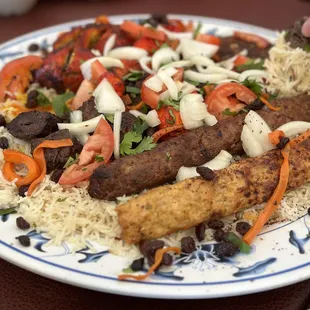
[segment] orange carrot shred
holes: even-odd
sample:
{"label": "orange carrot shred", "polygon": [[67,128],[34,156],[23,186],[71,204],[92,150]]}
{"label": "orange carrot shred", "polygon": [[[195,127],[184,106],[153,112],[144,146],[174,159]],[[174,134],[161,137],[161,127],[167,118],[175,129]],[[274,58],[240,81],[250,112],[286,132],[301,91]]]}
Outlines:
{"label": "orange carrot shred", "polygon": [[183,125],[176,125],[168,127],[159,130],[152,135],[153,141],[156,142],[165,135],[174,131],[175,131],[179,130],[183,128]]}
{"label": "orange carrot shred", "polygon": [[276,130],[268,134],[269,139],[272,144],[275,145],[279,144],[280,143],[280,139],[281,137],[285,137],[285,135],[283,131],[279,130]]}
{"label": "orange carrot shred", "polygon": [[242,240],[248,244],[251,244],[257,235],[259,234],[263,227],[278,207],[280,203],[287,188],[289,177],[289,160],[290,144],[287,144],[283,150],[280,151],[284,159],[281,166],[280,173],[279,181],[277,186],[273,194],[269,200],[266,204],[263,211],[259,215],[255,223],[245,235]]}
{"label": "orange carrot shred", "polygon": [[163,255],[167,252],[172,251],[178,254],[182,253],[181,252],[181,249],[177,247],[168,247],[164,249],[158,249],[156,252],[155,257],[155,261],[153,265],[149,268],[148,272],[142,275],[126,274],[119,275],[118,278],[119,280],[132,279],[140,281],[144,280],[152,274],[160,265],[162,261],[163,257]]}
{"label": "orange carrot shred", "polygon": [[259,98],[261,102],[263,102],[269,109],[273,111],[278,111],[282,109],[280,107],[276,107],[272,105],[269,101],[262,96],[259,97]]}
{"label": "orange carrot shred", "polygon": [[290,141],[290,146],[293,147],[300,143],[301,143],[310,137],[310,130],[307,130],[307,131],[295,138]]}
{"label": "orange carrot shred", "polygon": [[44,178],[45,177],[47,168],[46,167],[46,163],[44,153],[44,148],[57,148],[61,147],[72,146],[73,144],[71,140],[72,139],[64,139],[60,140],[46,140],[44,141],[36,147],[33,153],[33,155],[34,159],[39,166],[40,170],[40,174],[37,179],[34,180],[31,184],[26,195],[31,196],[37,185],[41,183]]}

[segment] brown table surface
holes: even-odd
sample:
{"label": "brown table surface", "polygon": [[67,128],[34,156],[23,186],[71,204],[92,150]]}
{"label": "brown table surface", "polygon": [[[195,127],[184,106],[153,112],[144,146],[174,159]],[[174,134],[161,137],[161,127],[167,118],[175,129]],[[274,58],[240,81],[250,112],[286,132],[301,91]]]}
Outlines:
{"label": "brown table surface", "polygon": [[[285,309],[289,310],[306,309],[310,307],[310,280],[301,283],[268,292],[240,297],[236,297],[221,299],[185,301],[167,301],[142,299],[131,297],[123,297],[90,291],[63,284],[44,278],[23,270],[0,259],[0,310],[57,309],[126,309],[130,308],[141,309],[224,309],[228,310],[237,309]],[[241,21],[275,29],[281,29],[287,27],[296,19],[310,13],[310,2],[293,0],[261,0],[257,1],[241,0],[218,0],[214,1],[200,0],[110,0],[94,1],[64,0],[60,1],[52,0],[41,0],[37,6],[29,13],[20,17],[0,18],[0,43],[30,31],[55,24],[83,18],[93,17],[100,14],[148,13],[172,13],[189,14],[223,18]]]}

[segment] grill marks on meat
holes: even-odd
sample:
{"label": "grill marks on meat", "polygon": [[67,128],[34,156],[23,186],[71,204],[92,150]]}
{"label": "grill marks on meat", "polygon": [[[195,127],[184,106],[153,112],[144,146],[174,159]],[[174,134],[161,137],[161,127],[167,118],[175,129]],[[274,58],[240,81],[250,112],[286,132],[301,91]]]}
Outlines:
{"label": "grill marks on meat", "polygon": [[295,48],[299,47],[300,48],[304,48],[305,46],[310,44],[310,38],[305,37],[302,33],[302,27],[306,19],[305,17],[298,20],[286,31],[285,38],[286,41],[290,42],[291,46],[291,47]]}
{"label": "grill marks on meat", "polygon": [[53,149],[44,149],[45,159],[46,160],[47,172],[48,174],[55,170],[55,169],[62,168],[70,157],[74,157],[75,159],[76,154],[81,152],[83,147],[76,138],[72,138],[68,130],[64,129],[65,130],[60,130],[51,134],[43,139],[35,139],[30,142],[32,153],[39,144],[45,140],[52,140],[71,139],[73,143],[73,146],[64,147]]}
{"label": "grill marks on meat", "polygon": [[[133,156],[127,156],[115,161],[108,165],[99,167],[90,178],[89,193],[94,198],[113,200],[117,197],[141,192],[142,190],[174,181],[179,168],[182,166],[199,166],[212,159],[222,150],[226,150],[233,154],[241,154],[243,151],[240,139],[245,114],[222,120],[212,127],[204,126],[159,144],[152,150]],[[310,96],[301,95],[293,98],[281,99],[274,101],[274,104],[280,106],[281,110],[277,112],[266,110],[257,111],[273,130],[285,123],[295,120],[306,121],[310,122]],[[167,160],[166,152],[171,155],[171,160]]]}
{"label": "grill marks on meat", "polygon": [[[122,231],[122,238],[129,243],[138,243],[143,240],[158,238],[176,231],[197,225],[202,222],[233,214],[237,211],[267,201],[273,193],[279,180],[279,172],[283,159],[278,149],[256,158],[248,158],[240,161],[223,170],[216,171],[216,177],[211,181],[207,181],[199,177],[191,179],[172,185],[163,186],[149,191],[117,207],[118,218]],[[310,181],[310,139],[290,150],[290,170],[288,190],[297,188]]]}
{"label": "grill marks on meat", "polygon": [[58,123],[62,121],[59,118],[49,112],[32,111],[28,112],[24,112],[20,114],[7,125],[8,131],[16,138],[24,140],[29,141],[36,138],[42,138],[58,130],[57,122]]}
{"label": "grill marks on meat", "polygon": [[95,97],[92,96],[90,99],[83,103],[83,104],[79,109],[82,113],[82,120],[85,121],[89,120],[96,117],[100,115],[100,114],[97,109],[95,103]]}
{"label": "grill marks on meat", "polygon": [[221,43],[220,48],[218,54],[221,60],[224,60],[229,58],[239,53],[245,49],[249,50],[248,51],[248,57],[253,58],[262,58],[264,59],[268,57],[268,52],[271,46],[271,45],[268,47],[264,49],[260,48],[254,43],[250,43],[241,39],[230,36],[231,37],[227,37],[221,38]]}

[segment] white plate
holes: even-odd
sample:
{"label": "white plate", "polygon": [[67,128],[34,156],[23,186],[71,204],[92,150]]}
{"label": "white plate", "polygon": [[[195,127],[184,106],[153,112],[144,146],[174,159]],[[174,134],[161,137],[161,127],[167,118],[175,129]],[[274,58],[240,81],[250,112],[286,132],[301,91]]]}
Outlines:
{"label": "white plate", "polygon": [[[184,257],[176,263],[170,271],[162,271],[143,282],[127,281],[123,282],[117,281],[117,276],[128,264],[128,260],[108,253],[107,249],[94,245],[98,251],[94,254],[87,248],[75,254],[70,254],[70,245],[64,243],[61,247],[46,247],[47,237],[34,231],[28,232],[32,245],[28,249],[19,245],[15,237],[22,233],[15,226],[15,215],[0,217],[0,256],[5,259],[21,267],[49,278],[90,289],[118,294],[157,298],[173,298],[178,299],[191,298],[209,298],[241,295],[269,290],[304,280],[310,278],[310,244],[309,229],[307,225],[310,220],[308,214],[293,223],[287,223],[270,227],[260,235],[252,248],[252,252],[249,256],[240,254],[230,260],[222,261],[213,254],[213,244],[206,244],[201,246],[192,254]],[[91,22],[93,20],[82,20],[48,28],[19,37],[0,46],[0,60],[2,64],[12,59],[25,54],[30,43],[51,44],[59,32],[69,29],[70,27]],[[192,16],[179,16],[173,15],[172,17],[203,22],[206,30],[227,35],[236,29],[259,34],[273,41],[276,34],[270,30],[250,25],[224,20]],[[119,23],[124,19],[144,19],[148,15],[127,15],[110,17],[113,23]]]}

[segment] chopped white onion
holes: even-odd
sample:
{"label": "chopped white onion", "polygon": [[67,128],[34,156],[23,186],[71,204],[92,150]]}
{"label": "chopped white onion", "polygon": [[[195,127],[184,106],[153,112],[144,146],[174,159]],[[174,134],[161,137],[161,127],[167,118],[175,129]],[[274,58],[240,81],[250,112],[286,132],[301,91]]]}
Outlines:
{"label": "chopped white onion", "polygon": [[310,129],[310,122],[298,121],[294,121],[285,124],[279,127],[277,130],[280,130],[284,132],[287,137],[293,137],[306,131]]}
{"label": "chopped white onion", "polygon": [[169,63],[161,67],[159,70],[161,70],[165,69],[169,67],[179,68],[184,67],[190,67],[192,64],[191,60],[179,60],[181,61],[177,61]]}
{"label": "chopped white onion", "polygon": [[100,57],[95,57],[88,60],[81,64],[80,68],[84,78],[88,80],[91,80],[92,76],[91,71],[91,66],[94,61],[98,60],[105,68],[109,68],[114,67],[124,68],[124,64],[118,59],[113,58],[109,57],[102,56]]}
{"label": "chopped white onion", "polygon": [[264,153],[263,149],[259,142],[255,139],[255,136],[247,125],[244,125],[242,130],[241,137],[242,145],[245,152],[249,157],[254,157],[259,156]]}
{"label": "chopped white onion", "polygon": [[181,54],[182,48],[180,42],[179,45],[176,47],[175,51],[179,54]]}
{"label": "chopped white onion", "polygon": [[[213,170],[220,170],[226,168],[231,164],[232,158],[233,158],[231,154],[224,150],[221,150],[221,151],[215,158],[208,162],[203,165],[202,166],[202,167],[206,167]],[[196,167],[186,167],[182,166],[179,170],[177,175],[176,178],[177,182],[183,181],[183,180],[199,176],[199,175],[196,171]]]}
{"label": "chopped white onion", "polygon": [[[70,123],[78,123],[82,122],[82,111],[78,110],[77,110],[70,112]],[[85,145],[89,137],[89,134],[82,134],[80,135],[76,135],[77,138],[82,145]]]}
{"label": "chopped white onion", "polygon": [[108,53],[109,58],[110,57],[113,57],[118,59],[137,60],[145,56],[147,56],[147,51],[141,48],[130,46],[127,46],[123,47],[119,47],[112,50]]}
{"label": "chopped white onion", "polygon": [[219,46],[211,44],[209,44],[197,41],[191,39],[183,38],[185,39],[181,39],[181,48],[182,54],[184,59],[190,59],[194,56],[200,56],[211,57],[218,51],[219,47]]}
{"label": "chopped white onion", "polygon": [[136,117],[139,117],[145,121],[149,127],[155,127],[159,125],[161,123],[158,117],[158,114],[156,110],[152,110],[147,113],[149,114],[145,114],[139,111],[135,110],[131,110],[128,112]]}
{"label": "chopped white onion", "polygon": [[169,47],[164,47],[166,48],[161,48],[155,52],[153,56],[152,57],[152,69],[157,72],[160,67],[160,65],[168,63],[173,61],[177,61],[179,60],[179,56],[173,49]]}
{"label": "chopped white onion", "polygon": [[192,32],[173,32],[166,29],[163,26],[159,25],[157,27],[158,30],[165,32],[168,38],[172,40],[179,39],[177,40],[184,38],[192,38]]}
{"label": "chopped white onion", "polygon": [[109,83],[107,79],[104,79],[98,86],[95,90],[93,94],[95,97],[96,109],[97,107],[98,112],[103,113],[114,113],[118,111],[122,111],[121,112],[125,111],[125,106],[122,100],[115,91],[111,84]]}
{"label": "chopped white onion", "polygon": [[166,70],[168,70],[172,68],[168,68],[165,70],[159,71],[157,74],[157,75],[160,79],[166,86],[169,92],[172,99],[177,100],[178,98],[178,90],[175,82],[166,72]]}
{"label": "chopped white onion", "polygon": [[97,125],[101,118],[105,118],[104,117],[103,115],[100,115],[96,117],[87,121],[76,123],[57,123],[59,130],[66,129],[68,129],[71,134],[75,136],[81,135],[83,134],[87,134],[95,131]]}
{"label": "chopped white onion", "polygon": [[96,57],[100,57],[101,56],[101,52],[99,50],[95,49],[91,49],[91,51]]}
{"label": "chopped white onion", "polygon": [[161,93],[160,93],[159,97],[160,101],[162,101],[166,100],[170,98],[170,94],[168,90],[165,91]]}
{"label": "chopped white onion", "polygon": [[218,63],[217,64],[222,67],[226,69],[231,70],[234,68],[234,63],[237,58],[239,55],[246,56],[247,56],[248,52],[247,49],[245,49],[241,51],[241,52],[234,56]]}
{"label": "chopped white onion", "polygon": [[110,51],[111,51],[115,44],[116,40],[116,34],[112,34],[108,39],[105,44],[104,46],[103,55],[106,56],[107,56]]}
{"label": "chopped white onion", "polygon": [[268,73],[266,71],[262,70],[247,70],[243,72],[239,75],[239,81],[241,82],[243,82],[247,79],[256,80],[258,78],[266,78],[268,77]]}
{"label": "chopped white onion", "polygon": [[155,75],[151,77],[144,82],[144,85],[150,89],[156,92],[158,92],[162,90],[163,85],[163,81],[156,75]]}
{"label": "chopped white onion", "polygon": [[215,65],[211,65],[206,68],[202,68],[204,67],[198,65],[197,68],[197,70],[201,73],[208,74],[212,74],[216,73],[216,74],[220,73],[221,74],[225,74],[227,78],[238,80],[240,74],[236,72],[222,68]]}
{"label": "chopped white onion", "polygon": [[204,123],[209,126],[214,126],[218,121],[215,116],[211,114],[207,111],[206,117],[204,119]]}
{"label": "chopped white onion", "polygon": [[192,84],[185,81],[182,84],[182,88],[180,89],[180,93],[181,92],[183,96],[191,93],[197,90],[197,88]]}
{"label": "chopped white onion", "polygon": [[122,112],[115,112],[114,117],[113,127],[114,143],[114,155],[115,159],[119,159],[120,157],[120,135],[122,116]]}
{"label": "chopped white onion", "polygon": [[190,70],[186,70],[184,73],[184,78],[189,80],[194,81],[201,83],[205,83],[208,82],[213,83],[217,83],[221,81],[222,80],[227,78],[227,75],[218,73],[219,74],[204,74]]}
{"label": "chopped white onion", "polygon": [[178,72],[176,68],[172,67],[169,67],[163,70],[160,71],[164,71],[166,75],[167,74],[170,78],[171,77],[177,73]]}
{"label": "chopped white onion", "polygon": [[204,66],[215,65],[214,61],[212,59],[202,56],[196,55],[191,58],[191,63],[194,65],[199,65]]}
{"label": "chopped white onion", "polygon": [[148,63],[150,63],[152,59],[152,58],[148,56],[145,56],[139,59],[139,63],[142,69],[146,72],[150,74],[153,74],[154,72],[153,70],[149,68]]}

